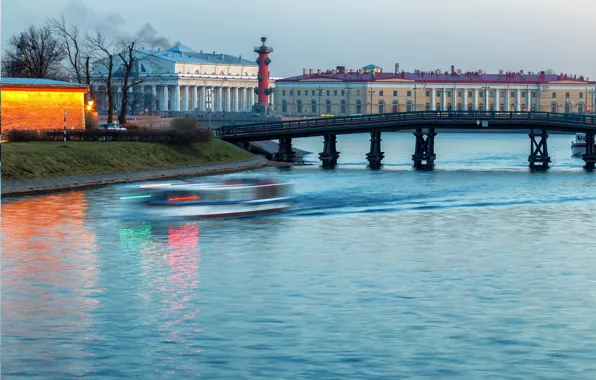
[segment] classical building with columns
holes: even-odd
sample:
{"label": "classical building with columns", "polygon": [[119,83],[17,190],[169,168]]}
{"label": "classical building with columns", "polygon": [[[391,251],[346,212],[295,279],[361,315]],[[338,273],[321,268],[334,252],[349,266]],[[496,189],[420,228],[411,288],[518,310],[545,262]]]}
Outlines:
{"label": "classical building with columns", "polygon": [[397,63],[393,72],[383,72],[382,68],[371,65],[355,70],[339,66],[331,70],[303,70],[302,75],[276,80],[276,110],[286,116],[344,115],[353,114],[420,111],[458,110],[463,111],[535,111],[584,114],[594,113],[596,82],[579,75],[561,74],[547,74],[543,72],[500,72],[494,75],[480,71],[468,71],[456,70],[452,65],[450,71],[422,71],[406,72],[400,71]]}
{"label": "classical building with columns", "polygon": [[[179,113],[214,112],[250,112],[257,99],[255,90],[258,86],[258,65],[256,61],[221,53],[197,51],[182,45],[177,45],[167,50],[139,50],[134,52],[137,58],[133,81],[140,83],[129,89],[131,109],[134,113],[148,110],[152,112],[175,116]],[[93,76],[95,89],[97,96],[97,108],[100,113],[107,113],[107,93],[105,83],[107,71],[104,64],[96,64]],[[112,86],[115,96],[114,111],[118,111],[121,105],[119,100],[122,89],[121,74],[123,69],[115,57]],[[269,78],[273,88],[276,78]],[[273,102],[273,92],[269,97],[271,105]]]}

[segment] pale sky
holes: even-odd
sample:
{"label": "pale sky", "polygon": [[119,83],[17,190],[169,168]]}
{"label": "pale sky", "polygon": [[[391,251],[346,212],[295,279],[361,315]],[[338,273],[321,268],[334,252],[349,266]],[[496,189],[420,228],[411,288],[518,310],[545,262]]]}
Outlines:
{"label": "pale sky", "polygon": [[2,43],[31,24],[41,23],[49,16],[59,16],[62,11],[69,21],[93,27],[97,25],[116,33],[134,33],[148,23],[161,35],[173,42],[178,41],[196,50],[241,55],[245,58],[256,58],[253,48],[259,45],[261,36],[268,37],[267,45],[273,46],[271,75],[277,77],[300,75],[303,68],[330,69],[338,65],[356,69],[368,64],[376,64],[392,72],[397,61],[403,71],[449,69],[451,64],[463,70],[510,71],[537,71],[551,68],[555,71],[587,76],[596,81],[596,0],[371,0],[367,1],[337,0],[98,0],[2,0]]}

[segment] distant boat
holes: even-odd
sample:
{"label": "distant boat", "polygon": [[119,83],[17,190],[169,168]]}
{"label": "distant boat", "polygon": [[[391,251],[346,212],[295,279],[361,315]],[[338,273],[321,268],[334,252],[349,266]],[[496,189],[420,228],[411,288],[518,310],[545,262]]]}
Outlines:
{"label": "distant boat", "polygon": [[128,187],[133,190],[125,196],[119,199],[129,201],[133,205],[142,207],[144,212],[163,217],[184,217],[211,218],[234,217],[275,213],[281,212],[291,208],[293,199],[293,186],[288,183],[279,183],[271,179],[242,178],[218,182],[189,182],[167,183],[150,183]]}
{"label": "distant boat", "polygon": [[[580,157],[584,154],[586,153],[586,135],[583,133],[577,133],[575,137],[575,141],[572,141],[571,143],[572,157]],[[596,142],[595,144],[595,151],[596,149]]]}

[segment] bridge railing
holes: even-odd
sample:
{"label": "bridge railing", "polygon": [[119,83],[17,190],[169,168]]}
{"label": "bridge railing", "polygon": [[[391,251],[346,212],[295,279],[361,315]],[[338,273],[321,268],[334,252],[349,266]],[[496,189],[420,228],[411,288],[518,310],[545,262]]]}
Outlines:
{"label": "bridge railing", "polygon": [[487,111],[415,111],[409,112],[377,114],[353,116],[346,116],[328,117],[260,123],[219,127],[214,130],[216,136],[223,136],[246,133],[273,132],[282,130],[311,129],[327,128],[331,127],[394,123],[403,125],[412,124],[416,121],[431,121],[439,122],[443,121],[451,123],[458,120],[465,121],[485,121],[489,120],[526,122],[537,121],[544,123],[564,123],[573,124],[596,125],[596,117],[592,115],[583,115],[564,113],[534,112],[509,112]]}

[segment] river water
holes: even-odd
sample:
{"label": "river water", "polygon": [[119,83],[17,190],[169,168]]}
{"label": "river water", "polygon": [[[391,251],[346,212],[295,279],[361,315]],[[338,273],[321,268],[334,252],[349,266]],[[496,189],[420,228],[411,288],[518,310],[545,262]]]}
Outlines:
{"label": "river water", "polygon": [[[582,170],[583,160],[570,158],[570,136],[553,135],[549,140],[554,169],[547,173],[530,173],[526,167],[530,143],[526,134],[439,134],[436,141],[437,165],[434,172],[415,172],[410,167],[415,138],[408,134],[383,134],[384,168],[372,172],[365,167],[368,135],[339,136],[340,166],[331,172],[312,165],[284,170],[272,168],[246,173],[251,176],[268,175],[295,182],[297,198],[293,211],[269,217],[207,221],[146,221],[118,202],[119,186],[25,198],[3,200],[2,207],[2,378],[85,379],[421,379],[596,379],[596,177]],[[318,153],[322,148],[322,138],[295,140],[296,147]]]}

